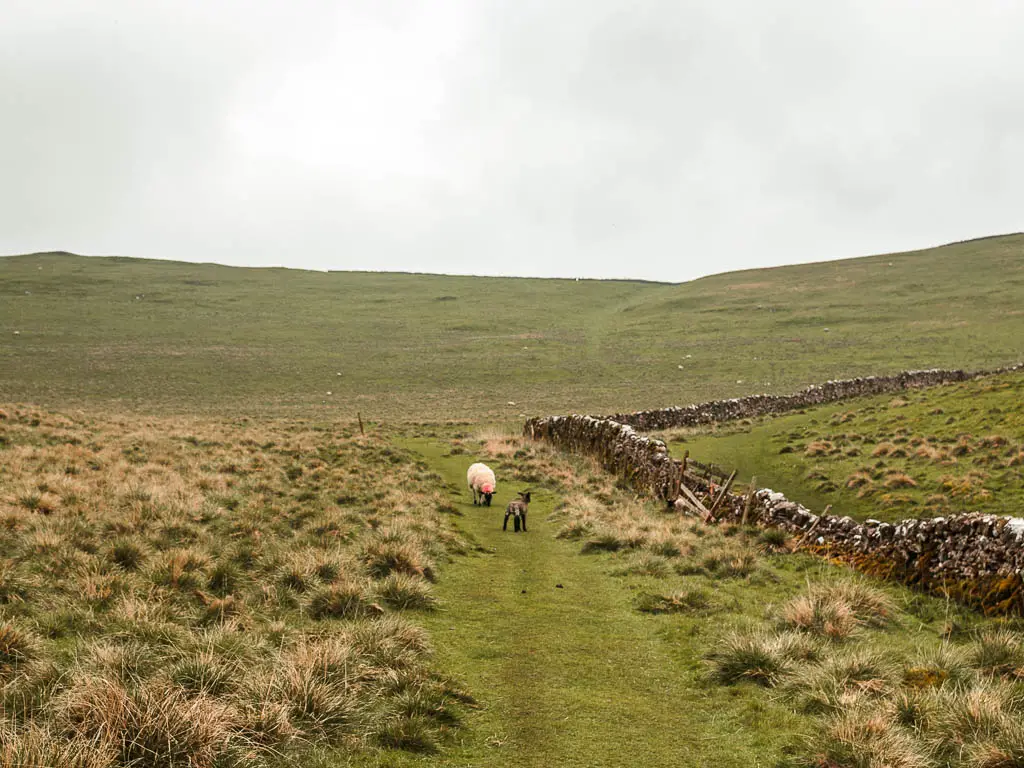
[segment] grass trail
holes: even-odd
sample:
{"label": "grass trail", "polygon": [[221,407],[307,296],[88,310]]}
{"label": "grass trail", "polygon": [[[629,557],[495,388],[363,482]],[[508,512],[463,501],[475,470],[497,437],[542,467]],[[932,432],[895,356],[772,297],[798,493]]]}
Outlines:
{"label": "grass trail", "polygon": [[421,454],[457,493],[461,528],[478,546],[478,551],[445,567],[437,590],[444,608],[424,620],[435,640],[440,666],[463,681],[482,706],[468,717],[460,743],[431,759],[392,755],[388,758],[411,764],[534,766],[749,766],[774,764],[783,741],[793,735],[793,719],[782,707],[731,695],[730,691],[701,683],[702,664],[692,638],[678,637],[660,619],[635,612],[627,583],[609,576],[605,558],[578,556],[578,546],[554,539],[552,525],[545,520],[558,500],[551,492],[534,490],[527,535],[501,531],[504,504],[520,489],[507,483],[500,486],[492,509],[474,508],[463,488],[467,456],[445,457],[445,447],[428,441],[409,441],[406,445]]}

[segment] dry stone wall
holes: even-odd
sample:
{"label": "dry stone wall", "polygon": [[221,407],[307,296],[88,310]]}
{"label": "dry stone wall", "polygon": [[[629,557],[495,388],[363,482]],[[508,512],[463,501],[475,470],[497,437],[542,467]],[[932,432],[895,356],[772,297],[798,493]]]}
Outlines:
{"label": "dry stone wall", "polygon": [[[797,536],[801,547],[876,575],[959,600],[988,612],[1024,615],[1024,519],[972,513],[932,519],[913,519],[894,524],[814,513],[768,488],[756,491],[748,512],[750,522],[786,530]],[[624,478],[638,493],[682,507],[677,498],[680,481],[695,491],[707,490],[703,480],[683,471],[682,463],[672,458],[664,442],[640,434],[637,430],[687,426],[776,413],[849,398],[962,381],[976,376],[1024,370],[1024,365],[973,373],[961,371],[913,371],[886,377],[868,377],[826,383],[789,396],[764,395],[601,418],[577,415],[532,418],[523,426],[526,437],[546,441],[563,450],[597,457],[604,468]],[[728,494],[718,512],[718,520],[740,521],[748,502],[743,495]]]}
{"label": "dry stone wall", "polygon": [[1018,371],[1024,369],[1024,364],[987,371],[972,372],[939,369],[908,371],[889,376],[872,376],[830,381],[820,385],[812,385],[797,393],[788,395],[761,394],[732,399],[712,401],[693,405],[619,414],[603,417],[645,431],[692,426],[781,413],[858,397],[897,392],[908,389],[926,387],[963,381],[980,376]]}

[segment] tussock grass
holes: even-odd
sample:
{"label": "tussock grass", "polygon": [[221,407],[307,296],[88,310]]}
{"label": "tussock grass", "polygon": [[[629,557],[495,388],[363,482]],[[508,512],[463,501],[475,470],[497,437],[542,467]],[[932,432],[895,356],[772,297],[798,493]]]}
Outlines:
{"label": "tussock grass", "polygon": [[614,570],[613,574],[620,576],[635,575],[644,575],[659,578],[666,578],[673,572],[670,558],[663,555],[648,551],[642,551],[630,557],[619,567]]}
{"label": "tussock grass", "polygon": [[769,528],[760,532],[757,537],[757,543],[760,549],[765,552],[779,552],[788,551],[791,545],[791,536],[785,530],[774,528]]}
{"label": "tussock grass", "polygon": [[976,667],[972,665],[968,651],[961,647],[944,644],[934,648],[920,652],[913,659],[904,664],[903,681],[908,688],[926,689],[947,686],[965,686],[974,681]]}
{"label": "tussock grass", "polygon": [[818,650],[813,640],[801,634],[790,632],[775,633],[762,632],[758,633],[736,633],[725,637],[721,647],[709,655],[717,680],[727,684],[748,681],[767,686],[775,685],[791,674],[797,662],[817,658]]}
{"label": "tussock grass", "polygon": [[223,766],[285,759],[300,761],[308,748],[335,744],[351,751],[386,743],[415,750],[440,743],[452,723],[454,704],[447,701],[448,720],[427,714],[407,699],[432,678],[429,646],[423,632],[393,614],[435,607],[431,586],[438,561],[464,546],[441,515],[446,501],[418,462],[376,436],[356,437],[284,420],[254,426],[242,422],[56,415],[14,407],[3,424],[4,460],[0,467],[0,682],[0,766]]}
{"label": "tussock grass", "polygon": [[808,756],[798,764],[818,768],[931,768],[934,764],[927,749],[914,738],[912,734],[901,728],[870,702],[852,701],[850,707],[828,722],[823,733],[808,740]]}
{"label": "tussock grass", "polygon": [[379,596],[384,603],[393,608],[401,610],[433,610],[438,602],[432,593],[432,588],[429,582],[421,578],[401,573],[391,573],[377,585],[376,589]]}
{"label": "tussock grass", "polygon": [[1002,629],[983,632],[971,650],[971,663],[978,669],[987,674],[1003,677],[1019,678],[1024,676],[1024,640],[1017,634]]}
{"label": "tussock grass", "polygon": [[119,764],[114,750],[108,746],[96,744],[91,740],[75,736],[68,738],[64,735],[45,728],[31,726],[26,730],[7,730],[0,732],[0,767],[5,768],[113,768]]}
{"label": "tussock grass", "polygon": [[890,658],[878,652],[856,649],[848,653],[835,654],[825,659],[820,665],[804,667],[794,673],[787,683],[788,689],[802,711],[813,713],[836,714],[848,708],[861,697],[881,698],[894,690],[899,676],[898,665]]}

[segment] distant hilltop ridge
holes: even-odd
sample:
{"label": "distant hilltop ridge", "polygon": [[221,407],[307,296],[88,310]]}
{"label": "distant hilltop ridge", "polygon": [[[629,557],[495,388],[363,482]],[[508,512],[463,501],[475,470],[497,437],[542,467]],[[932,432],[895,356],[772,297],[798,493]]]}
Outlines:
{"label": "distant hilltop ridge", "polygon": [[684,281],[663,281],[630,277],[599,278],[575,276],[541,277],[521,276],[477,275],[399,270],[339,269],[328,268],[294,267],[282,265],[239,265],[213,261],[196,261],[138,256],[84,254],[65,250],[43,251],[4,255],[0,258],[69,257],[108,260],[118,262],[144,261],[195,266],[212,266],[239,269],[284,270],[328,274],[376,274],[443,277],[475,277],[486,279],[586,280],[613,282],[645,283],[655,285],[681,285],[708,277],[745,273],[767,269],[780,269],[818,264],[834,264],[875,258],[907,256],[957,246],[1018,237],[1024,237],[1024,232],[1008,233],[975,237],[907,251],[886,252],[818,261],[810,261],[762,267],[744,268],[722,273],[714,273]]}

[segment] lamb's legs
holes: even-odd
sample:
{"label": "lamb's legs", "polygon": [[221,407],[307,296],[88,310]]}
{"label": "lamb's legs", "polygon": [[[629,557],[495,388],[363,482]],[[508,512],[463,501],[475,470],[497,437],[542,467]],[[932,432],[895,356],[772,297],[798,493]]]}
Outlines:
{"label": "lamb's legs", "polygon": [[507,525],[510,514],[509,512],[506,512],[504,518],[503,527],[503,531],[507,531]]}
{"label": "lamb's legs", "polygon": [[522,519],[522,528],[523,532],[527,532],[526,522],[527,520],[527,514],[525,510],[524,510],[521,515]]}

